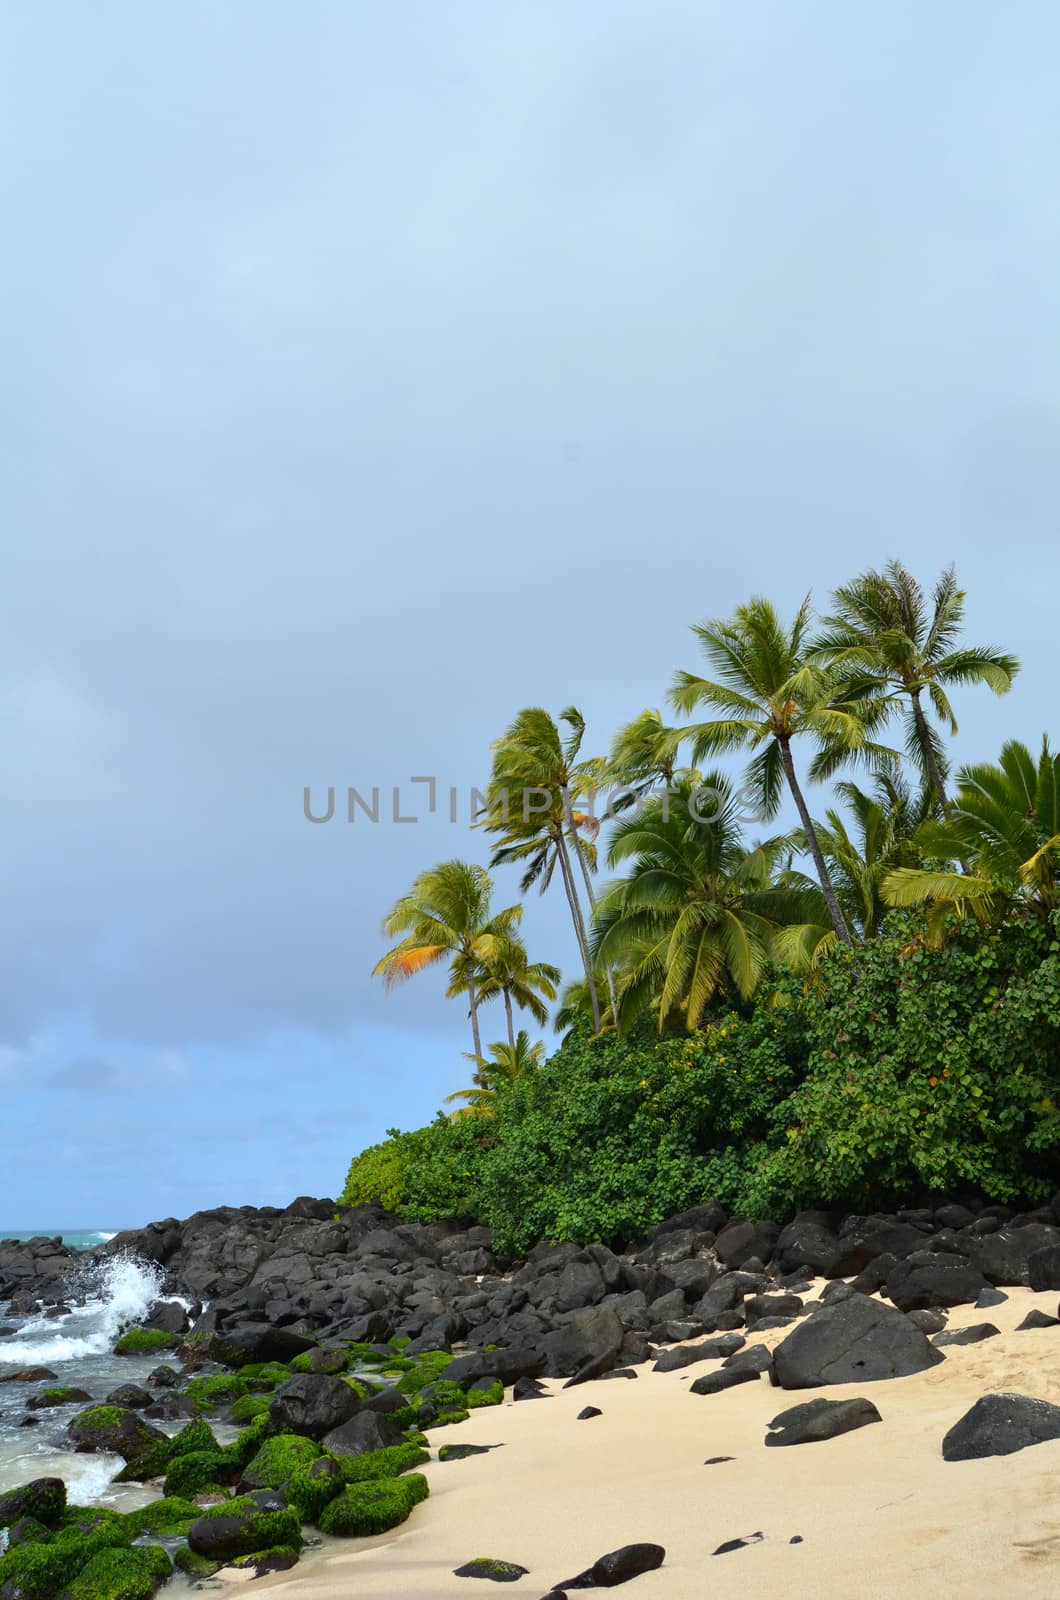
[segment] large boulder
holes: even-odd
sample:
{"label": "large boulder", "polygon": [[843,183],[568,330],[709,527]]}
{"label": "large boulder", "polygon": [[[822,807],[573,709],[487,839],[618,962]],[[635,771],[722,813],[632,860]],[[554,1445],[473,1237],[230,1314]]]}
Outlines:
{"label": "large boulder", "polygon": [[301,1546],[301,1527],[298,1512],[287,1506],[283,1495],[270,1489],[240,1496],[213,1507],[196,1520],[188,1534],[188,1545],[196,1554],[217,1561],[225,1561],[278,1547],[298,1550]]}
{"label": "large boulder", "polygon": [[361,1406],[360,1398],[342,1378],[316,1373],[297,1374],[281,1384],[274,1394],[269,1407],[270,1422],[276,1431],[294,1433],[320,1439],[352,1418]]}
{"label": "large boulder", "polygon": [[714,1250],[718,1260],[727,1266],[735,1268],[754,1258],[760,1262],[768,1262],[774,1252],[780,1232],[779,1226],[771,1222],[754,1223],[746,1219],[733,1219],[718,1235],[714,1245]]}
{"label": "large boulder", "polygon": [[492,1351],[474,1350],[455,1358],[445,1369],[444,1377],[449,1381],[467,1385],[481,1378],[499,1378],[506,1388],[522,1378],[535,1378],[543,1372],[546,1358],[536,1349],[518,1348],[500,1348]]}
{"label": "large boulder", "polygon": [[983,1238],[978,1247],[976,1255],[977,1262],[984,1275],[991,1283],[1001,1286],[1030,1286],[1030,1259],[1038,1252],[1060,1244],[1060,1229],[1039,1222],[1017,1227],[1006,1227]]}
{"label": "large boulder", "polygon": [[237,1367],[250,1363],[277,1362],[286,1363],[302,1352],[314,1348],[315,1341],[284,1327],[276,1327],[267,1322],[242,1323],[216,1333],[210,1341],[207,1352],[212,1360]]}
{"label": "large boulder", "polygon": [[541,1345],[545,1356],[544,1372],[547,1376],[576,1378],[580,1381],[599,1376],[614,1366],[622,1344],[625,1330],[612,1306],[598,1306],[576,1313],[570,1324],[545,1336]]}
{"label": "large boulder", "polygon": [[325,1435],[322,1442],[326,1450],[338,1457],[361,1456],[381,1449],[406,1443],[405,1434],[392,1423],[386,1415],[364,1409],[346,1422]]}
{"label": "large boulder", "polygon": [[911,1224],[893,1221],[876,1221],[872,1219],[852,1219],[849,1227],[845,1227],[839,1238],[840,1249],[826,1271],[827,1277],[844,1278],[861,1274],[876,1258],[887,1255],[899,1260],[924,1247],[927,1236],[923,1230]]}
{"label": "large boulder", "polygon": [[1035,1251],[1028,1258],[1028,1280],[1030,1288],[1037,1292],[1060,1289],[1060,1242]]}
{"label": "large boulder", "polygon": [[120,1455],[127,1463],[135,1463],[157,1446],[168,1444],[168,1436],[126,1408],[101,1404],[77,1414],[69,1423],[66,1432],[67,1441],[77,1453],[111,1453]]}
{"label": "large boulder", "polygon": [[809,1442],[819,1442],[882,1420],[879,1412],[872,1402],[863,1398],[835,1401],[820,1398],[792,1407],[774,1417],[768,1426],[772,1431],[765,1438],[766,1446],[785,1446]]}
{"label": "large boulder", "polygon": [[981,1272],[971,1262],[954,1255],[926,1252],[920,1252],[895,1264],[888,1273],[885,1285],[885,1293],[902,1312],[975,1303],[981,1292],[989,1287]]}
{"label": "large boulder", "polygon": [[801,1212],[781,1232],[777,1240],[775,1255],[780,1271],[787,1273],[806,1266],[815,1273],[828,1277],[832,1276],[835,1263],[841,1258],[844,1249],[835,1233],[832,1218],[828,1213],[817,1211]]}
{"label": "large boulder", "polygon": [[65,1481],[60,1478],[39,1478],[0,1495],[0,1528],[10,1527],[24,1518],[30,1518],[46,1526],[57,1526],[61,1521],[67,1505]]}
{"label": "large boulder", "polygon": [[957,1461],[1012,1454],[1030,1446],[1060,1438],[1060,1407],[1041,1400],[1008,1393],[995,1393],[984,1396],[948,1431],[943,1440],[942,1451],[945,1461]]}
{"label": "large boulder", "polygon": [[906,1376],[938,1364],[945,1358],[900,1311],[860,1295],[822,1306],[796,1326],[774,1351],[774,1369],[779,1386],[788,1390],[877,1381]]}

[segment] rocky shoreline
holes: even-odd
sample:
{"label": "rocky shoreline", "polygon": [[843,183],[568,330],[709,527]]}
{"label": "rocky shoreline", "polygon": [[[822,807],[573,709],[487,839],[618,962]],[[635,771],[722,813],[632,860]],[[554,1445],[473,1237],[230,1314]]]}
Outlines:
{"label": "rocky shoreline", "polygon": [[[130,1583],[148,1596],[170,1569],[142,1550],[168,1538],[176,1564],[198,1578],[235,1562],[262,1574],[297,1562],[305,1523],[335,1536],[368,1538],[400,1525],[429,1493],[424,1463],[484,1454],[484,1446],[434,1437],[505,1400],[535,1400],[604,1380],[670,1373],[700,1399],[761,1382],[801,1394],[929,1374],[958,1350],[999,1336],[989,1317],[948,1328],[950,1310],[1002,1307],[1010,1294],[1060,1291],[1060,1194],[1032,1212],[956,1203],[863,1216],[805,1211],[785,1226],[731,1217],[713,1201],[666,1220],[624,1248],[541,1244],[517,1262],[495,1256],[487,1229],[459,1223],[409,1224],[373,1204],[339,1214],[330,1200],[298,1199],[285,1209],[223,1208],[121,1234],[87,1255],[101,1261],[126,1254],[156,1264],[164,1276],[159,1298],[141,1324],[122,1333],[115,1351],[161,1359],[144,1384],[126,1384],[71,1418],[64,1435],[69,1449],[118,1453],[126,1482],[159,1483],[160,1497],[132,1518],[68,1508],[47,1479],[0,1498],[8,1549],[0,1558],[0,1600],[81,1600],[72,1566],[96,1563],[92,1600],[119,1600]],[[947,1462],[1008,1454],[1060,1436],[1060,1407],[1033,1395],[982,1393],[938,1443]],[[66,1305],[83,1280],[86,1258],[52,1239],[0,1244],[0,1297],[16,1317]],[[881,1422],[875,1401],[854,1392],[801,1400],[770,1419],[767,1446],[819,1443]],[[610,1586],[663,1567],[665,1547],[643,1541],[595,1555],[567,1588]],[[1055,1307],[1031,1309],[1016,1330],[1060,1328]],[[38,1378],[41,1409],[89,1396],[50,1389],[46,1371]],[[467,1570],[463,1576],[517,1581],[489,1556],[498,1571]],[[49,1506],[51,1520],[25,1508],[31,1501]],[[213,1429],[240,1429],[226,1445]],[[174,1437],[157,1424],[181,1422]],[[577,1421],[602,1414],[588,1405]]]}

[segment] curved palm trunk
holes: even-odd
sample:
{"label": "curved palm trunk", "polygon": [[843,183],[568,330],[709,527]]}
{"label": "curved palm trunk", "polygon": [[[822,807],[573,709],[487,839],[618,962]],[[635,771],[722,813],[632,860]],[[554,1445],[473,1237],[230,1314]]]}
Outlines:
{"label": "curved palm trunk", "polygon": [[920,699],[920,689],[910,691],[914,719],[925,767],[932,785],[936,791],[944,814],[949,810],[949,802],[945,789],[944,781],[931,743],[929,730]]}
{"label": "curved palm trunk", "polygon": [[514,1051],[515,1045],[515,1041],[513,1021],[513,1014],[511,1000],[511,993],[509,988],[505,985],[503,992],[507,1022],[508,1040],[510,1046]]}
{"label": "curved palm trunk", "polygon": [[476,1058],[481,1059],[482,1051],[477,1011],[478,1007],[478,998],[472,969],[469,962],[468,979],[469,1011],[473,1036],[473,1047]]}
{"label": "curved palm trunk", "polygon": [[799,814],[833,925],[840,940],[848,945],[852,944],[852,939],[821,849],[817,834],[796,776],[789,740],[778,739],[785,775]]}
{"label": "curved palm trunk", "polygon": [[585,925],[573,875],[565,837],[560,826],[555,835],[557,852],[569,905],[583,963],[592,1012],[594,1031],[599,1033],[601,1025],[599,1003],[594,978]]}
{"label": "curved palm trunk", "polygon": [[[590,910],[595,915],[597,903],[585,854],[571,818],[568,807],[570,834],[579,863],[581,868]],[[618,1028],[617,1004],[613,968],[605,968],[613,1025]]]}

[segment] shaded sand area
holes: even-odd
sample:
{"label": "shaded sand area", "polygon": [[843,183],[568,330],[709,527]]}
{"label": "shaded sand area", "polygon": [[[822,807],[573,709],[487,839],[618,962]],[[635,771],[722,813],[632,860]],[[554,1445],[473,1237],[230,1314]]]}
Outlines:
{"label": "shaded sand area", "polygon": [[[1056,1600],[1060,1593],[1060,1440],[1003,1457],[946,1463],[940,1454],[943,1435],[985,1393],[1008,1391],[1060,1404],[1060,1328],[1014,1331],[1031,1307],[1056,1315],[1058,1295],[1012,1288],[1005,1303],[987,1310],[959,1306],[949,1314],[949,1329],[991,1321],[1001,1334],[978,1345],[947,1347],[945,1363],[902,1380],[794,1392],[771,1387],[766,1377],[708,1397],[688,1393],[691,1382],[720,1365],[715,1360],[659,1375],[642,1365],[635,1380],[605,1378],[564,1391],[561,1379],[545,1383],[551,1398],[505,1403],[431,1435],[431,1445],[467,1443],[503,1446],[491,1454],[424,1466],[432,1494],[394,1534],[309,1551],[296,1572],[256,1580],[255,1589],[283,1587],[285,1600],[382,1600],[504,1593],[538,1598],[612,1549],[641,1540],[666,1546],[666,1564],[620,1588],[632,1600],[734,1600],[772,1593],[793,1600],[961,1595],[962,1600]],[[767,1424],[777,1413],[818,1394],[836,1400],[863,1395],[877,1406],[883,1422],[822,1442],[766,1449]],[[454,1577],[451,1569],[481,1555],[520,1563],[530,1574],[504,1586]],[[762,1542],[715,1557],[719,1543],[761,1532]],[[747,1340],[775,1346],[791,1331],[783,1328]],[[576,1421],[586,1405],[599,1407],[602,1416]]]}

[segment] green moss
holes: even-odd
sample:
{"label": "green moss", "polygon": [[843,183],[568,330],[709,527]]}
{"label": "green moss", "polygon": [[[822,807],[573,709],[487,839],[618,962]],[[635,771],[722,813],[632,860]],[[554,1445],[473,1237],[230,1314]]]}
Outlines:
{"label": "green moss", "polygon": [[468,1420],[470,1413],[466,1408],[462,1410],[451,1410],[440,1413],[431,1426],[435,1428],[455,1424]]}
{"label": "green moss", "polygon": [[145,1506],[125,1514],[125,1521],[134,1538],[146,1533],[186,1535],[192,1524],[200,1514],[200,1508],[191,1501],[180,1497],[169,1497],[156,1500]]}
{"label": "green moss", "polygon": [[241,1469],[253,1458],[273,1428],[267,1409],[252,1420],[237,1436],[234,1442],[226,1447],[225,1454]]}
{"label": "green moss", "polygon": [[130,1329],[120,1336],[114,1347],[114,1354],[119,1355],[145,1354],[176,1347],[179,1342],[177,1336],[158,1330],[137,1327]]}
{"label": "green moss", "polygon": [[249,1389],[245,1381],[234,1374],[221,1374],[193,1379],[188,1385],[186,1392],[193,1401],[197,1410],[201,1411],[232,1403],[248,1395]]}
{"label": "green moss", "polygon": [[419,1402],[428,1402],[440,1411],[466,1408],[467,1400],[463,1386],[443,1379],[428,1384],[420,1391]]}
{"label": "green moss", "polygon": [[133,1549],[114,1549],[102,1551],[90,1559],[66,1590],[65,1600],[118,1600],[147,1600],[172,1572],[169,1556],[158,1545]]}
{"label": "green moss", "polygon": [[[0,1595],[16,1597],[20,1600],[47,1600],[63,1591],[91,1560],[102,1551],[129,1548],[130,1536],[123,1517],[113,1512],[97,1519],[93,1512],[83,1512],[81,1522],[70,1521],[48,1540],[21,1543],[0,1557]],[[87,1528],[89,1520],[95,1521],[95,1526]]]}
{"label": "green moss", "polygon": [[319,1349],[302,1352],[290,1362],[291,1372],[336,1375],[346,1371],[349,1359],[348,1352],[344,1349]]}
{"label": "green moss", "polygon": [[368,1385],[357,1379],[350,1377],[345,1377],[344,1381],[347,1385],[357,1396],[362,1402],[371,1397],[372,1393],[376,1392],[374,1387]]}
{"label": "green moss", "polygon": [[41,1522],[30,1516],[23,1516],[12,1524],[6,1526],[9,1548],[13,1548],[24,1543],[47,1541],[51,1535],[51,1531]]}
{"label": "green moss", "polygon": [[[228,1558],[245,1555],[280,1545],[300,1550],[302,1542],[300,1518],[293,1506],[270,1512],[263,1510],[248,1496],[237,1496],[222,1505],[203,1511],[199,1525],[219,1519],[239,1518],[243,1525],[241,1533],[233,1533],[227,1549]],[[188,1540],[194,1550],[193,1537]]]}
{"label": "green moss", "polygon": [[105,1431],[115,1428],[119,1425],[126,1414],[125,1409],[117,1406],[101,1404],[79,1413],[76,1419],[79,1432],[85,1437],[90,1439],[95,1436],[102,1436]]}
{"label": "green moss", "polygon": [[502,1404],[503,1398],[503,1385],[498,1378],[492,1382],[487,1388],[469,1388],[466,1392],[466,1404],[469,1410]]}
{"label": "green moss", "polygon": [[190,1549],[187,1545],[181,1545],[173,1552],[173,1561],[177,1569],[193,1580],[200,1581],[210,1578],[220,1569],[223,1563],[198,1554]]}
{"label": "green moss", "polygon": [[403,1477],[377,1479],[351,1485],[324,1510],[318,1523],[322,1531],[335,1536],[364,1536],[382,1533],[402,1523],[416,1504],[427,1496],[428,1486],[421,1474],[413,1473]]}
{"label": "green moss", "polygon": [[258,1453],[248,1464],[244,1472],[244,1482],[259,1487],[267,1487],[283,1491],[289,1503],[297,1509],[303,1521],[315,1522],[324,1508],[343,1488],[343,1478],[333,1469],[329,1472],[326,1464],[333,1464],[333,1458],[322,1453],[320,1446],[311,1440],[298,1435],[281,1434],[267,1440]]}
{"label": "green moss", "polygon": [[411,1395],[438,1381],[445,1369],[450,1365],[454,1358],[450,1352],[440,1351],[424,1352],[413,1362],[406,1364],[397,1384],[402,1393]]}
{"label": "green moss", "polygon": [[458,1569],[460,1576],[481,1578],[494,1581],[507,1582],[515,1581],[526,1574],[527,1569],[516,1564],[494,1558],[473,1558]]}
{"label": "green moss", "polygon": [[68,1386],[46,1387],[32,1397],[31,1404],[34,1409],[56,1406],[74,1403],[85,1400],[85,1392]]}
{"label": "green moss", "polygon": [[167,1498],[178,1497],[189,1498],[209,1487],[234,1481],[238,1473],[238,1465],[225,1453],[220,1451],[199,1450],[186,1453],[171,1461],[165,1475],[164,1492]]}
{"label": "green moss", "polygon": [[219,1451],[221,1448],[208,1424],[200,1418],[194,1418],[171,1439],[174,1457],[196,1450],[210,1450]]}
{"label": "green moss", "polygon": [[291,1376],[291,1368],[284,1364],[275,1362],[247,1364],[239,1368],[237,1376],[247,1383],[250,1389],[257,1392],[263,1392],[272,1390]]}
{"label": "green moss", "polygon": [[233,1403],[228,1413],[228,1420],[233,1423],[243,1424],[253,1421],[259,1416],[267,1413],[271,1402],[267,1394],[247,1394]]}
{"label": "green moss", "polygon": [[347,1347],[350,1364],[363,1364],[374,1363],[379,1360],[378,1350],[371,1344],[360,1342],[352,1342]]}
{"label": "green moss", "polygon": [[361,1482],[396,1477],[429,1460],[429,1451],[412,1443],[389,1447],[359,1455],[340,1459],[339,1464],[344,1482],[348,1485]]}

